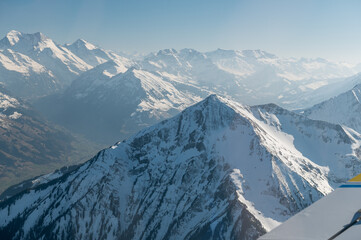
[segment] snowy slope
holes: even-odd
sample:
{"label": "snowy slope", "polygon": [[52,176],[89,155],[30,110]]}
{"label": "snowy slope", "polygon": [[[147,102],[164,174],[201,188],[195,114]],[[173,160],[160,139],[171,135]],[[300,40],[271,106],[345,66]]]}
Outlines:
{"label": "snowy slope", "polygon": [[355,130],[360,133],[361,131],[361,102],[360,104],[361,96],[361,85],[357,85],[350,90],[330,99],[316,105],[308,109],[301,111],[304,115],[312,119],[317,119],[327,121],[332,123],[341,124],[349,127]]}
{"label": "snowy slope", "polygon": [[129,136],[141,129],[178,113],[186,107],[200,100],[199,94],[204,96],[207,92],[202,92],[195,94],[188,92],[187,89],[181,89],[180,85],[174,85],[159,74],[146,71],[136,68],[131,68],[123,73],[122,68],[116,61],[110,60],[79,76],[64,93],[40,99],[36,104],[37,108],[45,114],[48,118],[73,130],[83,134],[96,141],[111,144],[118,140]]}
{"label": "snowy slope", "polygon": [[134,62],[111,51],[105,50],[95,46],[87,41],[80,39],[71,44],[61,45],[56,43],[51,39],[41,33],[27,34],[16,31],[10,31],[4,38],[0,40],[0,81],[17,96],[28,98],[35,98],[45,96],[57,92],[70,85],[72,81],[82,73],[88,71],[94,67],[111,60],[117,63],[117,73],[126,71],[130,66],[134,65]]}
{"label": "snowy slope", "polygon": [[25,98],[38,96],[42,96],[56,91],[60,89],[62,85],[55,77],[50,70],[48,70],[42,65],[33,60],[29,57],[23,54],[14,51],[10,49],[6,49],[4,50],[0,50],[0,81],[11,91],[17,96],[25,97]]}
{"label": "snowy slope", "polygon": [[308,107],[341,93],[345,90],[358,83],[361,83],[360,78],[356,81],[352,77],[344,79],[346,77],[352,76],[361,70],[357,65],[339,62],[334,62],[319,58],[314,59],[302,58],[282,58],[260,50],[247,50],[239,51],[219,49],[206,54],[218,67],[227,71],[233,73],[241,78],[240,85],[248,91],[241,96],[236,100],[251,104],[267,103],[272,102],[284,107],[291,109]]}
{"label": "snowy slope", "polygon": [[301,58],[281,58],[273,54],[260,50],[242,50],[244,51],[216,49],[218,50],[206,53],[207,56],[220,67],[230,72],[233,72],[239,75],[250,75],[266,65],[274,67],[277,74],[289,81],[298,81],[313,78],[317,80],[324,79],[340,78],[348,75],[352,75],[356,73],[351,64],[343,63],[336,63],[320,58],[313,59]]}
{"label": "snowy slope", "polygon": [[51,94],[60,90],[69,84],[76,76],[85,71],[89,70],[91,66],[62,46],[57,44],[52,40],[41,33],[26,34],[15,31],[10,31],[4,38],[0,40],[0,81],[14,94],[19,97],[28,98],[34,98]]}
{"label": "snowy slope", "polygon": [[199,88],[208,90],[213,92],[247,104],[257,104],[273,102],[289,108],[303,108],[324,100],[341,92],[338,88],[345,83],[343,79],[357,73],[360,69],[356,66],[345,63],[337,63],[318,58],[317,59],[295,58],[281,58],[261,50],[246,50],[240,51],[219,49],[212,52],[202,53],[192,49],[183,49],[179,51],[172,49],[165,49],[156,53],[152,53],[139,62],[143,69],[165,73],[172,75],[172,80],[193,85]]}
{"label": "snowy slope", "polygon": [[[186,109],[175,117],[143,130],[130,138],[98,153],[95,157],[78,168],[47,183],[8,199],[0,204],[0,236],[18,239],[47,238],[146,239],[255,239],[321,197],[331,192],[337,182],[361,170],[360,160],[355,154],[361,139],[350,136],[342,127],[319,121],[313,121],[273,105],[267,105],[250,108],[223,98],[212,95],[203,101]],[[309,141],[318,147],[310,154],[308,145]],[[125,74],[140,74],[133,71]],[[344,170],[339,171],[341,165]]]}
{"label": "snowy slope", "polygon": [[10,31],[0,42],[0,49],[10,49],[12,50],[28,56],[52,72],[55,77],[62,80],[65,85],[70,83],[71,80],[76,76],[92,67],[74,54],[64,47],[56,43],[51,39],[41,33],[27,34],[15,31]]}
{"label": "snowy slope", "polygon": [[111,51],[105,50],[90,43],[83,39],[77,39],[73,44],[69,44],[65,45],[65,47],[84,61],[88,64],[94,67],[98,65],[106,62],[110,60],[114,60],[122,63],[123,67],[123,72],[133,64],[132,61],[115,53]]}
{"label": "snowy slope", "polygon": [[[71,44],[61,45],[41,33],[27,34],[11,30],[0,42],[0,74],[0,80],[15,94],[21,97],[32,98],[52,94],[70,85],[72,81],[82,73],[110,60],[116,61],[122,72],[135,65],[142,70],[159,74],[164,79],[182,91],[185,89],[200,97],[205,97],[200,92],[216,93],[246,104],[260,104],[273,102],[289,108],[305,108],[342,92],[342,87],[345,83],[344,78],[356,74],[360,69],[358,65],[331,62],[321,58],[313,59],[299,58],[281,58],[261,50],[246,50],[240,51],[219,49],[215,51],[203,53],[192,49],[183,49],[179,51],[172,49],[165,49],[148,55],[144,57],[135,57],[137,63],[112,51],[102,49],[82,39],[78,40]],[[361,83],[348,78],[346,85]]]}
{"label": "snowy slope", "polygon": [[[255,116],[260,120],[268,125],[270,125],[286,134],[291,135],[283,140],[292,142],[291,147],[295,147],[304,156],[321,166],[328,166],[329,170],[328,177],[329,182],[333,188],[346,181],[361,172],[359,164],[361,146],[360,143],[361,135],[349,128],[327,122],[316,120],[312,120],[306,117],[284,109],[272,104],[256,106],[251,108]],[[340,157],[344,154],[349,157]],[[335,161],[330,161],[331,158]]]}
{"label": "snowy slope", "polygon": [[207,55],[192,49],[183,49],[179,51],[172,49],[165,49],[155,53],[151,54],[145,57],[142,62],[139,63],[142,69],[158,72],[168,77],[170,81],[180,82],[191,86],[225,95],[237,96],[245,92],[239,86],[237,76],[217,67]]}

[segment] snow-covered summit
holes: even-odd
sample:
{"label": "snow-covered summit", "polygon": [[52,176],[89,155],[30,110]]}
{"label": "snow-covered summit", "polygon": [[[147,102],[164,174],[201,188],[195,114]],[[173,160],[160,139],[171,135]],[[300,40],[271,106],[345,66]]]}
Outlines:
{"label": "snow-covered summit", "polygon": [[4,49],[9,48],[10,48],[16,51],[26,54],[30,52],[35,49],[37,49],[41,51],[45,48],[54,48],[55,42],[51,39],[42,33],[38,32],[30,34],[18,32],[13,30],[8,33],[1,41],[0,39],[0,48]]}
{"label": "snow-covered summit", "polygon": [[114,61],[117,65],[115,70],[108,69],[104,74],[112,77],[120,72],[125,72],[130,66],[134,65],[134,61],[118,55],[116,53],[99,48],[85,40],[80,39],[69,45],[62,45],[58,44],[50,38],[39,32],[31,34],[23,33],[16,31],[10,31],[0,42],[0,81],[6,84],[6,87],[15,93],[18,97],[39,97],[53,93],[65,88],[76,78],[83,73],[99,65],[108,61]]}
{"label": "snow-covered summit", "polygon": [[39,32],[31,34],[27,34],[14,30],[13,30],[6,34],[6,36],[2,39],[0,41],[0,47],[4,48],[7,47],[13,47],[18,44],[29,45],[35,45],[41,42],[43,42],[49,39],[48,37],[43,34]]}
{"label": "snow-covered summit", "polygon": [[74,47],[81,48],[86,48],[88,50],[92,50],[97,49],[97,47],[91,43],[90,43],[87,41],[83,39],[79,39],[77,40],[71,45],[69,45]]}
{"label": "snow-covered summit", "polygon": [[24,54],[15,51],[11,49],[0,49],[0,81],[12,92],[17,96],[26,97],[33,97],[45,95],[53,92],[61,88],[62,84],[58,81],[55,80],[55,77],[52,72],[31,58]]}
{"label": "snow-covered summit", "polygon": [[131,60],[121,56],[112,51],[105,50],[83,39],[78,39],[72,44],[68,44],[64,46],[83,60],[88,64],[94,67],[107,61],[112,60],[118,61],[118,63],[122,63],[124,70],[122,71],[124,71],[134,63]]}
{"label": "snow-covered summit", "polygon": [[[45,83],[44,84],[48,86],[55,83],[57,88],[66,86],[79,74],[92,68],[89,64],[64,47],[56,43],[50,38],[39,32],[31,34],[22,33],[15,31],[10,31],[0,42],[0,49],[7,51],[11,50],[16,53],[21,54],[26,56],[40,65],[52,76],[43,77]],[[22,60],[20,59],[16,59],[17,65],[21,64]],[[30,80],[32,79],[32,74],[29,74]],[[30,85],[32,81],[28,81]],[[44,88],[42,91],[46,91]],[[35,73],[35,78],[37,77]],[[0,80],[2,80],[1,76]]]}
{"label": "snow-covered summit", "polygon": [[358,84],[350,90],[343,93],[318,104],[317,104],[310,108],[301,111],[304,115],[312,119],[321,120],[344,125],[353,129],[357,131],[357,132],[361,132],[361,84]]}
{"label": "snow-covered summit", "polygon": [[16,44],[19,41],[19,37],[21,36],[21,33],[15,30],[12,30],[8,33],[7,33],[5,37],[1,40],[0,41],[3,44],[8,44],[12,46]]}
{"label": "snow-covered summit", "polygon": [[[214,51],[205,53],[192,49],[164,49],[135,60],[121,56],[115,52],[103,49],[83,39],[78,39],[74,43],[62,45],[57,43],[42,33],[27,34],[11,30],[0,42],[0,49],[12,51],[26,56],[42,66],[49,74],[46,78],[47,86],[52,85],[49,75],[52,75],[57,89],[61,89],[67,86],[82,73],[110,60],[116,61],[124,73],[131,66],[138,65],[143,71],[155,72],[171,83],[181,84],[198,92],[203,91],[213,92],[251,105],[272,102],[291,108],[305,108],[339,93],[343,83],[342,79],[357,73],[359,67],[348,64],[331,62],[320,58],[315,59],[299,58],[283,58],[261,50],[230,50],[218,49]],[[31,83],[32,76],[38,78],[37,74],[27,71]],[[15,63],[20,66],[23,63]]]}

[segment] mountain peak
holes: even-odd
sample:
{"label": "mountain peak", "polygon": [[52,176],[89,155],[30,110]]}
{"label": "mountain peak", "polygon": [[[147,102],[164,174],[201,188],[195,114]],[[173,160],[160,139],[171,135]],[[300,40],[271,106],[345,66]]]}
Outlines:
{"label": "mountain peak", "polygon": [[[231,108],[227,102],[227,101],[228,100],[224,99],[216,94],[211,94],[205,98],[201,101],[195,105],[194,106],[200,105],[205,106],[201,108],[205,108],[208,107],[213,108],[214,106],[218,106],[222,105]],[[192,109],[191,107],[190,109]]]}
{"label": "mountain peak", "polygon": [[[188,117],[199,125],[202,125],[201,129],[205,130],[209,129],[210,130],[217,129],[224,126],[229,126],[234,119],[237,111],[240,110],[239,107],[242,108],[242,106],[238,106],[232,105],[233,102],[218,96],[215,94],[210,95],[202,101],[188,108],[183,112],[185,116],[189,115],[193,117]],[[182,118],[187,118],[186,116]]]}
{"label": "mountain peak", "polygon": [[181,49],[180,52],[181,53],[195,54],[199,54],[200,52],[194,49],[190,48],[183,48],[185,49]]}
{"label": "mountain peak", "polygon": [[260,58],[277,58],[277,56],[273,54],[267,52],[259,49],[255,49],[257,50],[245,50],[241,51],[243,55],[247,57]]}
{"label": "mountain peak", "polygon": [[204,59],[208,57],[205,54],[198,51],[194,49],[188,48],[184,48],[179,51],[179,56],[185,59],[186,60],[190,60],[194,58],[200,59]]}
{"label": "mountain peak", "polygon": [[253,59],[265,58],[269,58],[273,59],[278,57],[275,55],[259,49],[253,50],[240,50],[242,51],[236,50],[231,50],[218,48],[217,50],[205,53],[207,54],[207,55],[215,57],[230,58],[239,57],[243,57]]}
{"label": "mountain peak", "polygon": [[26,34],[15,30],[11,30],[11,31],[7,33],[5,37],[0,41],[1,43],[8,47],[12,47],[16,45],[20,42],[25,41],[23,42],[27,42],[27,44],[35,45],[48,39],[48,37],[43,34],[44,33],[38,32],[30,34]]}
{"label": "mountain peak", "polygon": [[7,33],[5,37],[3,38],[2,42],[6,42],[5,41],[11,46],[15,45],[19,40],[22,34],[21,32],[15,30],[11,30],[11,31]]}
{"label": "mountain peak", "polygon": [[88,42],[87,41],[81,38],[77,39],[74,43],[80,44],[84,44]]}
{"label": "mountain peak", "polygon": [[229,50],[218,48],[219,49],[209,52],[206,53],[207,56],[216,57],[231,58],[239,56],[237,55],[242,55],[242,53],[238,51],[233,50]]}
{"label": "mountain peak", "polygon": [[165,49],[159,50],[157,54],[155,55],[170,55],[179,53],[176,51],[178,50],[173,49],[175,48],[171,48],[169,49]]}
{"label": "mountain peak", "polygon": [[83,39],[79,39],[75,41],[72,45],[78,48],[85,48],[89,50],[93,50],[98,48],[94,45]]}
{"label": "mountain peak", "polygon": [[217,96],[217,94],[211,94],[207,97],[206,97],[204,101],[208,103],[215,103],[220,104],[218,103],[225,104],[220,98],[220,97]]}

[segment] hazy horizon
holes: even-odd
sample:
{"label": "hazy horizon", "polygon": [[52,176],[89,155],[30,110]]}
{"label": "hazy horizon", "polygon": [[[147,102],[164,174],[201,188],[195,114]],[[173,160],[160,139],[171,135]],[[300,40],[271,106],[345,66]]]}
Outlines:
{"label": "hazy horizon", "polygon": [[361,2],[355,1],[287,1],[283,0],[271,1],[229,1],[225,2],[215,1],[183,1],[179,2],[159,0],[150,2],[143,0],[129,2],[123,1],[47,1],[43,0],[33,1],[15,1],[5,0],[0,2],[0,33],[2,37],[11,30],[15,30],[26,33],[42,32],[59,43],[71,43],[80,38],[107,49],[131,53],[137,52],[146,54],[160,49],[173,48],[177,49],[192,48],[203,52],[215,50],[219,48],[239,50],[252,49],[258,49],[269,52],[281,57],[300,57],[315,58],[319,57],[335,61],[361,62],[361,49],[358,45],[361,41],[361,17],[358,12],[361,6]]}

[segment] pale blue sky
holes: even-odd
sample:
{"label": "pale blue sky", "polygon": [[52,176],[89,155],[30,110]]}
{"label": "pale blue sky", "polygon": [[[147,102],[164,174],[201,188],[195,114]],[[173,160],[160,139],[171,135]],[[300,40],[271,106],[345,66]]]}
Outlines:
{"label": "pale blue sky", "polygon": [[148,52],[166,48],[192,48],[202,51],[214,50],[218,48],[229,49],[262,49],[281,56],[310,57],[322,57],[334,60],[361,62],[361,1],[337,0],[253,0],[246,1],[224,0],[117,0],[100,1],[88,0],[0,0],[0,35],[4,36],[7,32],[13,29],[27,33],[42,32],[60,43],[70,43],[79,38],[83,38],[104,48],[123,51],[133,51]]}

